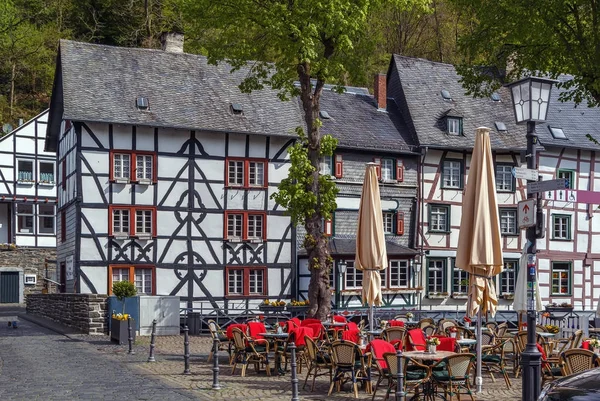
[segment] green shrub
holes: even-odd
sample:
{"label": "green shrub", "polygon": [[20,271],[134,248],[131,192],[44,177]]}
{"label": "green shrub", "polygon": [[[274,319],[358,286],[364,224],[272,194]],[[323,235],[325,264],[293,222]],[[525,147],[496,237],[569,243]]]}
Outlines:
{"label": "green shrub", "polygon": [[128,281],[121,281],[113,283],[112,289],[113,295],[115,295],[120,302],[122,302],[122,313],[125,314],[125,298],[134,296],[138,293],[134,285],[134,284]]}

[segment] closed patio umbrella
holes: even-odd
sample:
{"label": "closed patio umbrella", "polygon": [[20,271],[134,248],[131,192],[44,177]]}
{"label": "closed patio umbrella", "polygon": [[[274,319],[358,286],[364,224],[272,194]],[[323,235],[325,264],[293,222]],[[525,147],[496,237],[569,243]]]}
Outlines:
{"label": "closed patio umbrella", "polygon": [[385,269],[387,265],[387,257],[380,194],[375,163],[368,163],[365,173],[359,210],[356,244],[355,269],[363,271],[362,290],[362,301],[370,306],[369,321],[372,331],[374,327],[373,306],[380,306],[382,301],[381,286],[381,277],[379,271]]}
{"label": "closed patio umbrella", "polygon": [[[476,135],[468,177],[466,189],[462,204],[462,215],[456,259],[456,266],[469,273],[469,293],[467,305],[467,315],[472,316],[478,315],[477,334],[481,339],[481,313],[490,313],[494,317],[498,303],[498,299],[491,278],[502,272],[503,266],[501,236],[497,201],[496,196],[495,174],[488,128],[481,127],[476,130]],[[480,393],[482,384],[481,371],[481,344],[478,340],[477,349],[477,386]]]}

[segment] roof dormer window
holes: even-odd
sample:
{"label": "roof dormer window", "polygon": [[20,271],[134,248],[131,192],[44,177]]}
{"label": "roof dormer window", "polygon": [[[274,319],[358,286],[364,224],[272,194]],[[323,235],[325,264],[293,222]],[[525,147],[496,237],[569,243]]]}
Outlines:
{"label": "roof dormer window", "polygon": [[447,101],[451,101],[452,99],[452,98],[449,91],[445,89],[442,89],[441,91],[441,95],[443,99]]}
{"label": "roof dormer window", "polygon": [[459,136],[462,135],[462,118],[458,117],[452,117],[448,116],[447,118],[446,116],[447,124],[447,131],[449,135]]}
{"label": "roof dormer window", "polygon": [[563,130],[562,128],[554,127],[549,127],[550,131],[552,135],[555,139],[567,139],[566,135]]}
{"label": "roof dormer window", "polygon": [[239,103],[231,103],[231,110],[234,115],[239,115],[243,114],[243,105]]}
{"label": "roof dormer window", "polygon": [[136,100],[136,107],[140,110],[144,111],[148,109],[149,105],[148,99],[145,97],[137,97]]}
{"label": "roof dormer window", "polygon": [[496,121],[495,124],[496,130],[500,133],[506,133],[507,131],[507,129],[505,123],[500,121]]}

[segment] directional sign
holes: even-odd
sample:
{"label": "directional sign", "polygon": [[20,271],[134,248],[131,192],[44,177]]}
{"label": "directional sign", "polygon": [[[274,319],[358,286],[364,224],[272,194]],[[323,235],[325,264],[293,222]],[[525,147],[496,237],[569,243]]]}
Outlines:
{"label": "directional sign", "polygon": [[537,170],[523,168],[517,167],[513,167],[512,170],[512,176],[518,179],[524,179],[533,181],[537,181],[539,176],[539,174]]}
{"label": "directional sign", "polygon": [[519,229],[520,228],[530,227],[535,225],[535,207],[536,199],[529,199],[518,202],[518,210],[517,217]]}
{"label": "directional sign", "polygon": [[536,193],[548,191],[565,189],[567,180],[563,178],[559,179],[533,182],[527,184],[527,190],[528,194],[532,193]]}

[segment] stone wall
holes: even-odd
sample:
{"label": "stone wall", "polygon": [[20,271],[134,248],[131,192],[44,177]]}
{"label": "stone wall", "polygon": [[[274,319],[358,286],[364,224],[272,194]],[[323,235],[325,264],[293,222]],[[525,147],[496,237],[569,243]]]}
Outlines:
{"label": "stone wall", "polygon": [[[20,247],[16,249],[8,251],[0,251],[0,267],[13,268],[21,269],[25,275],[36,275],[37,279],[35,285],[24,285],[23,292],[25,296],[30,294],[41,293],[45,286],[46,282],[42,277],[50,277],[56,280],[56,248],[46,248]],[[56,287],[53,283],[48,283],[48,292],[53,293],[58,292]],[[47,271],[45,261],[49,260]]]}
{"label": "stone wall", "polygon": [[107,317],[107,295],[87,294],[30,294],[26,299],[26,310],[28,314],[39,315],[67,326],[77,329],[86,334],[103,334],[108,332]]}

